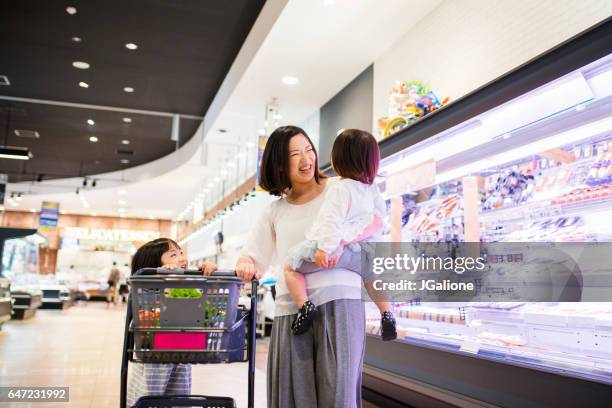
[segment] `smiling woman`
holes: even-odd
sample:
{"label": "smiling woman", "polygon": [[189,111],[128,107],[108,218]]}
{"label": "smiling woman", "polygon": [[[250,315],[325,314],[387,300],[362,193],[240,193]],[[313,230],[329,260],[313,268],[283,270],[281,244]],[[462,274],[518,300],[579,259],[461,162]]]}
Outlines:
{"label": "smiling woman", "polygon": [[[361,407],[361,374],[364,346],[365,315],[361,295],[361,279],[357,274],[341,268],[330,268],[324,271],[310,273],[306,278],[309,298],[318,306],[320,317],[313,324],[313,329],[299,336],[291,335],[291,324],[295,319],[297,308],[291,298],[283,274],[277,276],[275,311],[268,360],[268,407],[284,408],[324,406]],[[304,239],[306,232],[315,221],[330,185],[338,182],[336,178],[329,179],[320,173],[317,153],[309,137],[303,129],[293,126],[284,126],[275,130],[270,136],[263,155],[259,183],[264,190],[281,198],[269,204],[257,220],[236,267],[237,274],[246,280],[265,272],[273,258],[285,259],[290,248]]]}

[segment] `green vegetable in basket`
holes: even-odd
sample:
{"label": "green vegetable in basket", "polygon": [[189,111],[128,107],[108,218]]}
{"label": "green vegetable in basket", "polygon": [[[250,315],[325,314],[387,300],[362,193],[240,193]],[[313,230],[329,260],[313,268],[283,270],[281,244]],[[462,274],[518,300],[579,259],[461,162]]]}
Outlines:
{"label": "green vegetable in basket", "polygon": [[169,290],[169,292],[166,296],[166,297],[175,298],[201,298],[202,296],[201,292],[197,289],[181,288],[174,288]]}
{"label": "green vegetable in basket", "polygon": [[207,301],[206,304],[204,312],[205,318],[207,320],[213,320],[222,321],[225,317],[225,311],[221,311],[217,308],[213,306]]}

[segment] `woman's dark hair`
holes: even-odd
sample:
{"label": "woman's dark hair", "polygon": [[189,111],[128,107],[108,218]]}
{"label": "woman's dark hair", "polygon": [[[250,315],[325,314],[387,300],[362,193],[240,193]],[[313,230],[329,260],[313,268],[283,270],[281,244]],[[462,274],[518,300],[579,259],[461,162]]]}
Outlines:
{"label": "woman's dark hair", "polygon": [[378,144],[376,140],[369,132],[356,129],[349,129],[343,131],[335,140],[332,150],[332,165],[336,173],[343,178],[349,178],[367,184],[373,184],[378,171],[380,159],[380,152]]}
{"label": "woman's dark hair", "polygon": [[261,188],[273,195],[280,196],[286,193],[291,187],[291,183],[289,177],[289,143],[291,138],[300,134],[304,135],[311,145],[315,155],[315,167],[314,178],[318,184],[321,178],[327,178],[319,170],[318,156],[315,148],[311,140],[303,129],[295,126],[283,126],[276,129],[268,138],[260,165],[259,184]]}
{"label": "woman's dark hair", "polygon": [[180,247],[174,240],[167,238],[159,238],[146,243],[137,250],[133,257],[131,267],[131,274],[134,274],[138,270],[144,268],[157,268],[162,266],[161,258],[163,254],[173,247],[180,248]]}

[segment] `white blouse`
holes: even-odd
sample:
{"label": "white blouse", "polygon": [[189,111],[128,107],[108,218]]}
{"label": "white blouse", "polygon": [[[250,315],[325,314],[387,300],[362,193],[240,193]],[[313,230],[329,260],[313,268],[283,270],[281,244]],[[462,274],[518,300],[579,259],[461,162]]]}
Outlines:
{"label": "white blouse", "polygon": [[[317,248],[329,254],[335,251],[339,246],[341,241],[350,242],[356,239],[372,222],[374,216],[378,216],[383,221],[386,211],[386,205],[376,184],[369,185],[352,179],[341,179],[330,185],[326,192],[325,200],[313,225],[306,234],[307,240],[317,241]],[[373,236],[372,241],[377,239]]]}

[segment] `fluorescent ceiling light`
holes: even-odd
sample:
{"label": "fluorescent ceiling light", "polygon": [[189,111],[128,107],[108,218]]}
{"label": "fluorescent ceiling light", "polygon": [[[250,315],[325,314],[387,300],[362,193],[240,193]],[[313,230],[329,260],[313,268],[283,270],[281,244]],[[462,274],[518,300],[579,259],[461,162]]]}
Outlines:
{"label": "fluorescent ceiling light", "polygon": [[287,85],[295,85],[299,83],[299,82],[298,78],[291,76],[286,76],[282,78],[282,82]]}
{"label": "fluorescent ceiling light", "polygon": [[24,160],[28,160],[33,157],[31,153],[27,147],[18,147],[4,146],[0,146],[0,158],[11,159]]}
{"label": "fluorescent ceiling light", "polygon": [[124,45],[126,46],[125,47],[130,50],[135,50],[139,47],[134,43],[128,43]]}
{"label": "fluorescent ceiling light", "polygon": [[89,88],[89,84],[85,82],[81,81],[80,83],[79,81],[79,86],[83,88]]}
{"label": "fluorescent ceiling light", "polygon": [[75,61],[72,63],[73,67],[80,69],[86,69],[90,68],[90,66],[87,62],[79,61]]}
{"label": "fluorescent ceiling light", "polygon": [[128,93],[132,93],[134,92],[134,88],[132,87],[124,87],[123,90]]}

